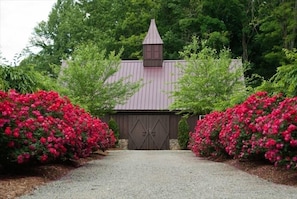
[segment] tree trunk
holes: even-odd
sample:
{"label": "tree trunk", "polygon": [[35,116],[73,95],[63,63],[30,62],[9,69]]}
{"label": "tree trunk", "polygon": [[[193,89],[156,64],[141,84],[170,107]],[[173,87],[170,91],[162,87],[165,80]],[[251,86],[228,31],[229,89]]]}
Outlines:
{"label": "tree trunk", "polygon": [[294,13],[294,21],[292,34],[293,36],[290,46],[290,49],[293,49],[295,46],[296,39],[297,35],[296,36],[297,28],[297,0],[295,0]]}
{"label": "tree trunk", "polygon": [[243,51],[242,54],[242,58],[243,62],[248,61],[248,53],[247,40],[246,35],[243,31],[242,34],[242,47]]}

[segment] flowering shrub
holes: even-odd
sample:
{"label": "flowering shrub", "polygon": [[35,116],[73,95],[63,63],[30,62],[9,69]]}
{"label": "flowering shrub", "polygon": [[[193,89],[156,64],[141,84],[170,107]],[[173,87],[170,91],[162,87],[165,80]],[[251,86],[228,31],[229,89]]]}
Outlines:
{"label": "flowering shrub", "polygon": [[197,121],[197,126],[196,124],[195,132],[191,132],[190,135],[189,148],[198,156],[218,156],[223,153],[224,153],[224,150],[220,144],[218,139],[221,128],[223,112],[212,112],[204,117],[203,119]]}
{"label": "flowering shrub", "polygon": [[226,152],[230,156],[236,158],[259,158],[266,159],[277,165],[283,165],[289,168],[297,168],[297,97],[284,99],[281,94],[270,97],[266,92],[259,92],[250,96],[244,103],[228,109],[224,112],[214,112],[209,114],[202,120],[197,121],[195,132],[190,134],[191,135],[189,147],[196,155],[203,156],[217,156]]}
{"label": "flowering shrub", "polygon": [[244,103],[228,109],[224,112],[214,112],[209,114],[202,120],[198,121],[194,133],[190,133],[191,137],[190,147],[195,154],[203,156],[216,156],[224,153],[239,158],[249,158],[262,155],[264,150],[259,150],[259,148],[254,145],[258,142],[259,131],[258,133],[255,120],[259,117],[267,115],[276,107],[283,98],[281,95],[277,95],[270,98],[266,92],[259,92],[250,96]]}
{"label": "flowering shrub", "polygon": [[91,115],[80,108],[71,104],[67,98],[61,98],[57,93],[53,92],[40,91],[32,94],[20,94],[12,90],[7,93],[0,91],[0,164],[16,163],[20,164],[35,161],[44,163],[56,160],[61,160],[74,159],[89,156],[92,151],[99,149],[106,149],[114,145],[115,141],[113,133],[108,127],[108,125],[97,118],[91,117]]}
{"label": "flowering shrub", "polygon": [[270,114],[273,109],[278,106],[279,102],[283,99],[282,95],[276,95],[271,97],[270,98],[266,92],[257,92],[249,97],[248,99],[241,104],[233,107],[231,111],[226,111],[226,117],[228,121],[222,127],[219,137],[221,143],[225,148],[226,152],[231,156],[234,156],[240,158],[257,158],[262,155],[262,150],[261,150],[253,145],[259,135],[257,131],[256,124],[255,120],[259,117],[264,116]]}
{"label": "flowering shrub", "polygon": [[265,117],[258,118],[257,123],[257,127],[258,131],[262,133],[260,139],[257,140],[257,145],[261,145],[265,150],[265,158],[267,159],[276,165],[280,165],[285,166],[288,168],[297,168],[297,97],[293,98],[288,98],[281,102],[277,108],[273,110],[270,114]]}

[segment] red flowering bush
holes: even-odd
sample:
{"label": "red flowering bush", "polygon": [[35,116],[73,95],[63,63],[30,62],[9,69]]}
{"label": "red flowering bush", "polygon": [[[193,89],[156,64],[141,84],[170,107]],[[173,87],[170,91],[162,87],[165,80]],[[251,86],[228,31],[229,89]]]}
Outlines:
{"label": "red flowering bush", "polygon": [[224,153],[224,149],[219,142],[219,133],[221,129],[223,118],[224,113],[222,112],[212,112],[204,117],[203,119],[197,121],[197,126],[196,124],[195,132],[191,132],[190,135],[189,148],[198,156],[211,156],[215,157],[220,155]]}
{"label": "red flowering bush", "polygon": [[220,132],[219,138],[221,143],[225,148],[226,152],[231,156],[234,156],[240,158],[258,158],[263,155],[263,151],[258,148],[254,146],[256,140],[259,135],[256,126],[256,118],[270,114],[273,109],[278,106],[279,102],[283,100],[282,95],[271,96],[270,98],[266,92],[259,92],[250,96],[246,101],[241,104],[234,107],[230,110],[226,111],[226,116],[227,120],[223,126]]}
{"label": "red flowering bush", "polygon": [[261,131],[259,131],[259,125],[258,123],[259,119],[269,115],[279,104],[283,99],[282,95],[278,95],[270,97],[266,92],[259,92],[250,96],[244,103],[228,109],[224,112],[214,112],[209,114],[202,120],[198,120],[194,133],[191,133],[190,145],[189,146],[196,155],[205,156],[217,156],[226,153],[230,156],[237,158],[264,158],[264,154],[268,148],[265,148],[265,140],[263,140],[263,135]]}
{"label": "red flowering bush", "polygon": [[281,94],[270,97],[264,92],[260,92],[251,96],[243,103],[232,108],[228,109],[224,112],[214,112],[209,114],[202,120],[198,120],[194,133],[191,133],[190,146],[191,150],[197,155],[202,156],[215,156],[224,153],[236,158],[264,158],[272,162],[277,166],[284,166],[295,169],[297,168],[297,97],[284,99]]}
{"label": "red flowering bush", "polygon": [[93,151],[99,149],[106,149],[114,145],[115,139],[112,131],[108,128],[107,124],[98,119],[93,117],[82,109],[71,104],[67,98],[61,98],[58,93],[52,92],[41,91],[31,94],[20,94],[12,90],[7,93],[0,91],[0,164],[35,162],[50,162],[56,160],[60,160],[75,159],[88,156]]}
{"label": "red flowering bush", "polygon": [[267,159],[276,165],[286,166],[288,168],[297,168],[297,97],[286,99],[280,103],[278,107],[272,111],[269,115],[257,119],[257,128],[260,133],[261,131],[261,137],[257,141],[257,145],[261,145],[265,150],[265,158]]}

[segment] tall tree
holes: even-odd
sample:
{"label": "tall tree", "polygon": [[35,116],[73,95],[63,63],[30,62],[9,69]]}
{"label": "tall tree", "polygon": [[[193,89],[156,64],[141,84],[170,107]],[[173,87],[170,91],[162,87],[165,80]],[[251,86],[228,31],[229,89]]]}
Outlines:
{"label": "tall tree", "polygon": [[122,47],[125,49],[122,56],[123,59],[138,59],[142,58],[142,42],[146,34],[151,19],[156,17],[158,11],[160,6],[160,0],[154,1],[156,0],[131,0],[129,1],[125,1],[124,6],[122,5],[126,10],[124,12],[124,18],[121,23],[119,27],[116,31],[116,38],[118,47]]}
{"label": "tall tree", "polygon": [[85,15],[80,9],[80,4],[73,0],[57,0],[57,1],[48,17],[48,21],[43,21],[39,23],[34,32],[31,42],[33,46],[41,48],[41,51],[36,55],[32,55],[28,61],[31,63],[35,64],[36,70],[42,71],[46,71],[51,74],[55,76],[56,75],[50,66],[52,64],[61,64],[61,60],[69,56],[73,51],[75,46],[83,41],[87,41],[90,36],[90,32],[85,29],[84,23]]}
{"label": "tall tree", "polygon": [[133,83],[129,82],[129,77],[125,77],[120,79],[115,82],[109,82],[108,78],[115,74],[119,70],[120,64],[120,54],[115,55],[115,52],[107,53],[105,51],[101,51],[94,43],[86,43],[78,46],[73,53],[71,58],[67,62],[67,66],[62,68],[59,79],[60,85],[67,89],[61,90],[61,93],[65,94],[75,103],[86,109],[94,116],[101,116],[112,111],[115,105],[125,103],[141,86],[141,82],[137,82]]}
{"label": "tall tree", "polygon": [[243,68],[238,66],[230,67],[231,59],[230,50],[224,49],[219,52],[205,45],[205,41],[200,42],[195,37],[192,43],[186,47],[184,51],[181,54],[183,58],[187,61],[185,65],[180,65],[182,75],[176,83],[176,89],[171,93],[174,101],[170,108],[174,110],[181,110],[181,112],[185,112],[197,114],[206,114],[213,110],[226,108],[234,103],[233,98],[241,93],[245,98],[245,90],[243,76]]}
{"label": "tall tree", "polygon": [[208,45],[218,51],[226,46],[231,49],[233,58],[240,56],[244,60],[252,63],[252,73],[257,73],[268,79],[276,72],[276,67],[280,66],[284,58],[283,48],[289,49],[296,48],[297,10],[297,0],[273,0],[269,1],[261,0],[138,0],[115,0],[111,1],[107,0],[58,0],[51,12],[47,21],[42,22],[36,27],[32,42],[34,46],[42,48],[38,54],[33,54],[24,61],[35,64],[38,71],[46,70],[51,74],[56,75],[50,66],[52,64],[60,64],[61,59],[71,56],[74,47],[83,42],[90,41],[96,44],[99,48],[119,52],[122,47],[125,49],[121,56],[122,59],[142,59],[142,49],[141,44],[148,28],[150,19],[155,18],[159,31],[164,43],[164,59],[180,59],[179,51],[183,50],[184,46],[190,43],[193,35],[209,41]]}
{"label": "tall tree", "polygon": [[296,97],[297,95],[297,78],[296,80],[297,72],[297,51],[296,49],[290,50],[284,49],[284,52],[288,61],[287,63],[283,63],[280,67],[277,68],[277,71],[275,75],[268,81],[264,81],[261,86],[260,86],[255,89],[259,90],[263,90],[267,91],[272,94],[282,93],[283,94],[288,97]]}
{"label": "tall tree", "polygon": [[166,0],[161,3],[160,10],[158,14],[158,26],[162,37],[164,42],[164,48],[165,50],[164,55],[166,59],[179,59],[180,55],[177,53],[182,50],[185,45],[191,43],[192,36],[199,36],[200,38],[207,39],[210,46],[218,50],[229,46],[229,38],[228,32],[225,25],[223,21],[204,12],[205,2],[204,0]]}
{"label": "tall tree", "polygon": [[163,0],[161,3],[157,18],[157,25],[164,43],[164,55],[165,59],[179,59],[180,57],[178,52],[182,50],[184,45],[190,42],[192,35],[199,35],[195,33],[199,32],[199,21],[198,17],[201,6],[199,6],[199,1],[181,0]]}
{"label": "tall tree", "polygon": [[262,5],[264,3],[263,0],[239,0],[238,3],[239,8],[241,11],[238,18],[240,19],[241,23],[240,27],[241,29],[241,40],[242,54],[242,58],[244,62],[250,62],[251,60],[251,54],[254,53],[258,53],[256,47],[254,50],[252,44],[253,39],[257,34],[259,30],[260,21],[259,14],[259,9]]}
{"label": "tall tree", "polygon": [[272,76],[276,73],[276,68],[281,65],[281,63],[285,61],[285,55],[282,49],[284,48],[290,50],[296,47],[296,37],[297,17],[296,19],[297,11],[297,0],[272,0],[270,1],[265,1],[260,8],[260,19],[259,34],[256,35],[254,42],[258,49],[260,49],[258,54],[254,59],[258,66],[262,66],[258,69],[256,67],[256,72],[268,78]]}
{"label": "tall tree", "polygon": [[147,0],[137,1],[132,0],[128,1],[116,0],[112,1],[104,0],[91,1],[87,0],[82,0],[78,1],[72,0],[58,0],[50,14],[47,22],[41,22],[35,29],[35,33],[33,36],[32,43],[34,46],[41,47],[41,52],[30,58],[41,63],[39,68],[46,68],[51,72],[49,64],[58,64],[64,58],[69,57],[72,53],[75,46],[86,41],[91,41],[97,45],[102,49],[105,49],[109,52],[114,50],[118,52],[122,47],[126,50],[122,54],[122,59],[137,59],[141,58],[141,44],[149,25],[150,19],[154,17],[153,13],[158,11],[158,1]]}
{"label": "tall tree", "polygon": [[[3,65],[1,66],[0,67],[0,74],[2,78],[1,77],[0,84],[0,90],[9,91],[7,90],[13,89],[21,93],[31,93],[36,91],[40,89],[46,90],[50,89],[49,80],[48,78],[42,76],[39,72],[35,71],[33,67],[27,66],[29,67],[15,66]],[[53,88],[52,86],[51,89]]]}

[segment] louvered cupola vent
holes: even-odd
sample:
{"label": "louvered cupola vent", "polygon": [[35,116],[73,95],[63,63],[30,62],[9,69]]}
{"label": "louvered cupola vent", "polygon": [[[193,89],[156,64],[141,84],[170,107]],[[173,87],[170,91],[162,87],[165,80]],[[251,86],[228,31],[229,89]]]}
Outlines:
{"label": "louvered cupola vent", "polygon": [[160,36],[156,26],[154,18],[153,20],[152,18],[148,32],[142,44],[143,44],[143,63],[144,67],[162,67],[163,59],[163,42]]}

